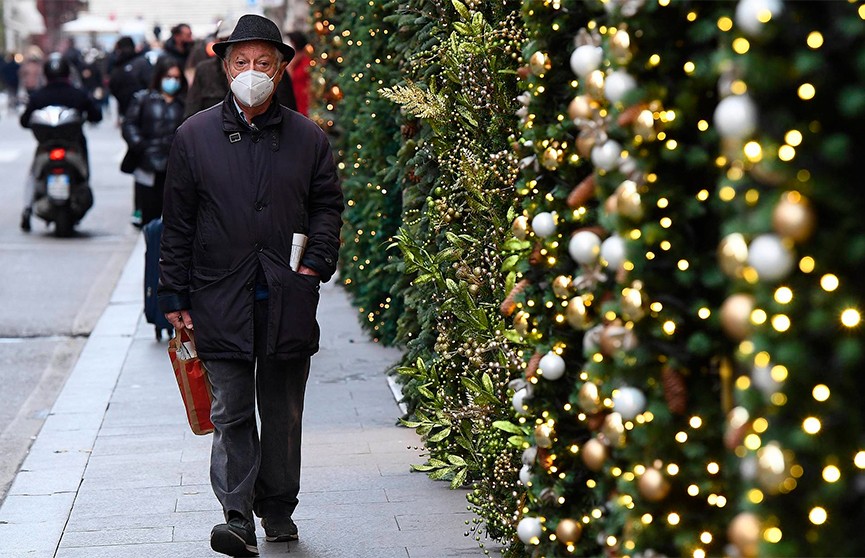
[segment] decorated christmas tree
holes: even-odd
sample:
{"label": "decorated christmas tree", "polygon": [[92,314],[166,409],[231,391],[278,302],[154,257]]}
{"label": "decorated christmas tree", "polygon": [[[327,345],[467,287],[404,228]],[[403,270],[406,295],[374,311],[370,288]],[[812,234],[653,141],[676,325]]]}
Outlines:
{"label": "decorated christmas tree", "polygon": [[865,150],[865,4],[848,2],[776,2],[745,0],[719,26],[725,30],[718,88],[723,95],[713,119],[722,143],[718,162],[724,171],[717,192],[723,237],[718,250],[720,266],[728,276],[728,297],[719,310],[726,335],[738,343],[735,355],[736,406],[727,420],[727,442],[744,485],[735,503],[738,513],[730,525],[730,540],[742,556],[855,556],[865,554],[865,535],[860,528],[865,510],[865,442],[862,435],[865,415],[857,400],[864,384],[865,342],[860,322],[865,295],[860,279],[865,259],[865,230],[861,218],[865,206],[857,155]]}
{"label": "decorated christmas tree", "polygon": [[[328,44],[319,62],[328,78],[322,124],[342,133],[343,170],[350,199],[343,274],[377,337],[400,342],[407,352],[400,368],[413,425],[424,437],[429,460],[416,468],[471,489],[469,500],[478,517],[471,532],[500,540],[509,556],[762,556],[859,555],[865,553],[865,536],[858,528],[863,508],[863,415],[854,398],[863,388],[862,288],[856,280],[865,260],[865,231],[856,157],[865,147],[865,6],[860,2],[609,0],[529,0],[496,4],[390,0],[385,5],[321,3],[317,27]],[[376,242],[394,237],[389,253]]]}

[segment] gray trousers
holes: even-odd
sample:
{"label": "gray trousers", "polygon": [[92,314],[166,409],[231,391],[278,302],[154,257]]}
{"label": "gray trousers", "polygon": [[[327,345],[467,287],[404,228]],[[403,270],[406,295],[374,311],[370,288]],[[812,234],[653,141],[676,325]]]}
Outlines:
{"label": "gray trousers", "polygon": [[[240,360],[209,360],[205,362],[213,393],[211,416],[214,427],[210,469],[211,484],[227,519],[230,511],[238,512],[251,521],[253,512],[260,517],[275,516],[290,517],[297,505],[300,482],[302,416],[305,388],[309,372],[310,358],[306,357],[290,360],[278,360],[265,358],[267,300],[255,303],[254,319],[255,335],[255,362]],[[260,434],[256,422],[256,402],[261,423]]]}

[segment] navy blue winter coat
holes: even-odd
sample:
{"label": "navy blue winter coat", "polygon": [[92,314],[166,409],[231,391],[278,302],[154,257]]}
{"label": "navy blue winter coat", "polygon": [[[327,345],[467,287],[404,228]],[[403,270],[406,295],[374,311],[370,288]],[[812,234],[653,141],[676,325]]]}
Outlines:
{"label": "navy blue winter coat", "polygon": [[292,272],[289,262],[293,233],[306,233],[309,239],[302,263],[318,272],[322,281],[328,281],[336,270],[343,198],[329,142],[319,126],[298,113],[272,102],[267,112],[254,119],[254,130],[240,117],[230,92],[223,103],[193,115],[178,128],[170,153],[166,179],[163,216],[165,225],[161,247],[159,301],[162,312],[189,309],[195,326],[197,351],[203,359],[253,359],[253,311],[256,275],[260,265],[269,289],[268,356],[284,359],[310,355],[318,350],[319,331],[315,316],[319,295],[319,278]]}

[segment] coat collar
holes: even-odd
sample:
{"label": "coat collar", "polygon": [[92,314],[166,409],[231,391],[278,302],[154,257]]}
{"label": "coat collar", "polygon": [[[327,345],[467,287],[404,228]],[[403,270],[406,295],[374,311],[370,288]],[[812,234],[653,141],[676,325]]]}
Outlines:
{"label": "coat collar", "polygon": [[[223,130],[227,133],[242,132],[246,132],[250,131],[250,127],[246,124],[238,113],[232,93],[229,91],[222,104],[222,112]],[[260,130],[280,125],[283,119],[282,112],[278,103],[275,97],[271,99],[271,103],[266,112],[255,119],[265,122],[259,128]]]}

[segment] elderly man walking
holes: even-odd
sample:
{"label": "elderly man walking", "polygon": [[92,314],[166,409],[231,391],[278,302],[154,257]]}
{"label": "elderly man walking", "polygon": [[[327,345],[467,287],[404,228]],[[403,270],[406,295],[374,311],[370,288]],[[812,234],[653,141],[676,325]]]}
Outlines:
{"label": "elderly man walking", "polygon": [[[253,513],[261,518],[267,541],[296,540],[298,529],[290,517],[298,504],[302,408],[311,355],[318,351],[319,329],[315,318],[321,281],[328,281],[336,270],[343,199],[328,139],[313,122],[274,101],[274,92],[294,51],[282,39],[276,24],[256,14],[241,17],[228,40],[213,46],[222,61],[231,89],[223,102],[188,119],[178,130],[169,157],[165,194],[159,300],[162,311],[176,328],[194,329],[197,352],[206,366],[213,391],[211,418],[215,427],[210,468],[212,487],[223,508],[226,522],[215,526],[211,533],[212,550],[234,556],[255,556],[258,552]],[[292,266],[292,240],[306,235],[306,246],[299,264]],[[261,424],[260,433],[256,424],[256,401]]]}

